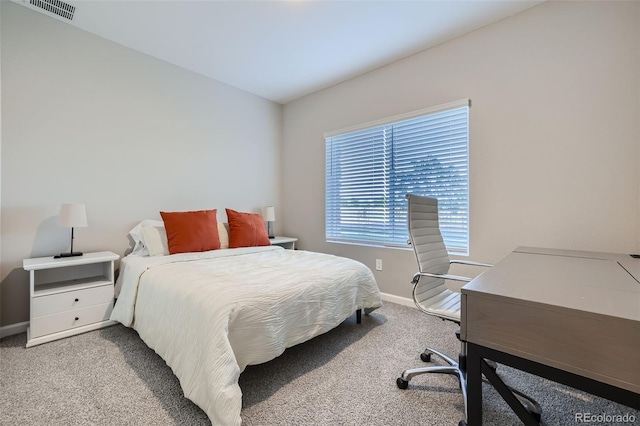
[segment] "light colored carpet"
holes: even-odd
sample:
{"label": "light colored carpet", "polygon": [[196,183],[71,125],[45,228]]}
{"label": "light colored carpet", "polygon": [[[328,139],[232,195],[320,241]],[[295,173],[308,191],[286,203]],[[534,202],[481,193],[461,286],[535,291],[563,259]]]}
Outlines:
{"label": "light colored carpet", "polygon": [[[418,356],[427,344],[455,357],[460,346],[454,335],[456,325],[425,315],[414,309],[386,302],[384,307],[363,318],[362,325],[355,324],[355,315],[335,329],[308,342],[289,349],[281,356],[265,364],[248,367],[239,379],[243,394],[242,420],[244,425],[456,425],[465,413],[456,379],[446,375],[426,375],[414,377],[407,390],[399,390],[394,382],[404,369],[424,365]],[[145,345],[134,330],[118,325],[26,349],[26,334],[7,337],[0,342],[0,425],[206,425],[210,422],[204,412],[184,397],[177,379],[164,361]],[[543,406],[543,419],[548,426],[576,424],[575,413],[635,416],[635,422],[625,424],[640,424],[640,412],[500,365],[499,372],[506,382],[535,398]],[[493,389],[484,385],[484,423],[491,426],[516,425],[520,422]],[[591,425],[620,424],[611,422],[591,423]]]}

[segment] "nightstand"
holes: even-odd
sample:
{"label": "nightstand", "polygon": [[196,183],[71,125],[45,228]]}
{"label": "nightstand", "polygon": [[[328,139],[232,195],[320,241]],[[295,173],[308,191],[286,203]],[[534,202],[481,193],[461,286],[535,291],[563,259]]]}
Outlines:
{"label": "nightstand", "polygon": [[114,261],[120,258],[116,253],[106,252],[86,253],[82,256],[56,259],[49,257],[27,259],[23,260],[23,268],[30,273],[30,324],[27,330],[27,348],[32,346],[116,324],[109,320],[114,301]]}
{"label": "nightstand", "polygon": [[280,236],[275,236],[274,238],[270,239],[272,245],[277,245],[281,246],[286,249],[296,250],[295,249],[295,244],[299,238]]}

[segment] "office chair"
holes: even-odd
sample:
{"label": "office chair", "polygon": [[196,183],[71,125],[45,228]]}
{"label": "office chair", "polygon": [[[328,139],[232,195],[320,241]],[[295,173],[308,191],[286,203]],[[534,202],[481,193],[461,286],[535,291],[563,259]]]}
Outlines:
{"label": "office chair", "polygon": [[[407,194],[408,204],[408,226],[411,245],[417,259],[419,270],[415,273],[411,282],[413,286],[413,300],[418,309],[427,314],[460,324],[460,294],[446,287],[445,280],[469,282],[471,278],[448,274],[450,265],[456,263],[484,267],[493,266],[486,263],[450,259],[439,228],[438,199],[411,194]],[[435,366],[414,368],[403,371],[396,383],[400,389],[407,389],[409,381],[415,376],[429,373],[450,374],[458,378],[463,397],[466,417],[467,411],[466,360],[466,344],[461,340],[461,350],[457,361],[432,348],[427,348],[420,356],[423,362],[430,362],[432,354],[438,355],[449,365],[445,366]],[[540,406],[535,401],[515,390],[511,389],[514,394],[539,421]],[[495,362],[487,361],[495,369]],[[456,336],[460,341],[460,333],[458,329]]]}

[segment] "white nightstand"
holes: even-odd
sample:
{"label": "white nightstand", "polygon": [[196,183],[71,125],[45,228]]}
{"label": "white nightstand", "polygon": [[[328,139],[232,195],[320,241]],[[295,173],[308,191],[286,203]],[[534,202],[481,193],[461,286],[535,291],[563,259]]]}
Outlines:
{"label": "white nightstand", "polygon": [[116,324],[109,320],[114,301],[114,261],[120,258],[116,253],[106,252],[86,253],[82,256],[56,259],[49,257],[27,259],[23,260],[23,268],[30,272],[30,325],[27,330],[27,347],[33,346],[77,334]]}
{"label": "white nightstand", "polygon": [[295,244],[299,238],[280,236],[275,236],[274,238],[270,239],[272,245],[277,245],[281,246],[286,249],[296,250],[295,249]]}

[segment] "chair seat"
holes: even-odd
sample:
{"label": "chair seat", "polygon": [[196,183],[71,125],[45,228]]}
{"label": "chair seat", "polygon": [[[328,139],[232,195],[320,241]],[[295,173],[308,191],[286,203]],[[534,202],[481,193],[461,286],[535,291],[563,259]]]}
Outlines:
{"label": "chair seat", "polygon": [[420,302],[420,306],[426,313],[459,323],[460,321],[460,295],[461,294],[448,289],[441,292],[437,297],[433,297]]}

